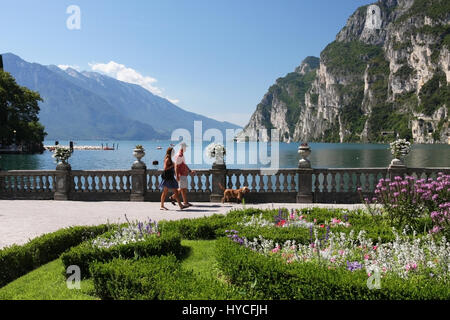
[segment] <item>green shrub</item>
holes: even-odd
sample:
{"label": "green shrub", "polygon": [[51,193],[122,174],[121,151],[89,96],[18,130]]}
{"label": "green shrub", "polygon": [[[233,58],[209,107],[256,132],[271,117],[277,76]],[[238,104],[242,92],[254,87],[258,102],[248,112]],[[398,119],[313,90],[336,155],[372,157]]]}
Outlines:
{"label": "green shrub", "polygon": [[163,232],[174,232],[180,234],[181,238],[191,240],[209,240],[214,239],[219,236],[223,236],[225,233],[224,231],[237,223],[246,212],[245,210],[241,212],[225,216],[223,215],[214,215],[209,217],[205,217],[193,219],[185,219],[170,221],[163,221],[158,225]]}
{"label": "green shrub", "polygon": [[62,254],[61,257],[63,263],[66,268],[71,265],[77,265],[80,269],[82,277],[85,278],[89,276],[89,267],[91,263],[95,261],[102,262],[106,262],[116,258],[120,258],[131,259],[141,257],[145,257],[157,255],[164,255],[172,253],[177,256],[181,256],[183,253],[183,249],[181,245],[181,239],[179,235],[174,233],[163,232],[160,237],[155,237],[149,238],[143,241],[133,242],[126,244],[114,246],[110,248],[100,248],[93,246],[91,241],[87,241],[77,246]]}
{"label": "green shrub", "polygon": [[106,232],[112,226],[106,225],[90,226],[86,227],[82,226],[72,227],[59,230],[55,232],[43,235],[32,240],[24,245],[14,245],[0,250],[0,287],[1,287],[40,266],[59,257],[60,254],[72,247],[77,245],[86,240]]}
{"label": "green shrub", "polygon": [[450,288],[447,283],[436,280],[416,278],[407,279],[391,276],[381,278],[381,288],[370,290],[367,286],[367,276],[364,271],[358,270],[353,272],[343,269],[330,270],[321,265],[312,263],[296,263],[288,264],[276,257],[270,257],[254,252],[227,239],[223,238],[217,241],[216,254],[219,267],[224,274],[232,284],[242,287],[256,297],[267,299],[294,299],[335,300],[402,299],[450,299]]}
{"label": "green shrub", "polygon": [[135,261],[131,260],[115,259],[107,263],[95,263],[91,265],[90,271],[92,275],[96,294],[103,299],[126,300],[130,299],[138,300],[209,299],[220,300],[228,299],[242,299],[243,297],[230,287],[218,282],[212,282],[206,279],[196,276],[190,271],[183,270],[180,263],[173,254],[168,256],[151,257],[140,259]]}

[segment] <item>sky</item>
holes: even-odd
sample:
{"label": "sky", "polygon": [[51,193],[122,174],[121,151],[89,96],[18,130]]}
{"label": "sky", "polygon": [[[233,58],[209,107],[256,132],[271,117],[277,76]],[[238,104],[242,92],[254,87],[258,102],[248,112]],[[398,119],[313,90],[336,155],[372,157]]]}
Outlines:
{"label": "sky", "polygon": [[[306,56],[318,56],[328,43],[332,42],[351,14],[360,6],[373,2],[369,0],[201,0],[69,0],[16,0],[12,1],[0,0],[0,53],[11,52],[30,62],[35,62],[46,65],[71,66],[77,69],[101,72],[123,81],[139,84],[153,93],[168,99],[184,109],[219,120],[245,125],[268,89],[277,79],[293,71]],[[80,9],[79,21],[71,7],[76,6]]]}

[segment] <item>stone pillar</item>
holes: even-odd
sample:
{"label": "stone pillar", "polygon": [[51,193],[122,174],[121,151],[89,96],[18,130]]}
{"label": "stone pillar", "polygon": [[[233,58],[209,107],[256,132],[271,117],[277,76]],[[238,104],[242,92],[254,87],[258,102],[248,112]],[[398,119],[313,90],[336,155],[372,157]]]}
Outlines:
{"label": "stone pillar", "polygon": [[213,202],[220,202],[223,197],[223,192],[222,188],[220,188],[219,184],[221,184],[225,189],[226,187],[226,166],[223,162],[223,164],[218,164],[214,163],[212,166],[212,171],[211,169],[212,177],[212,182],[211,187],[212,189],[210,197],[210,201]]}
{"label": "stone pillar", "polygon": [[72,184],[71,169],[70,164],[61,162],[57,164],[56,169],[56,173],[55,187],[54,200],[61,201],[65,201],[70,199],[70,193]]}
{"label": "stone pillar", "polygon": [[399,159],[394,159],[391,163],[388,168],[389,178],[392,180],[390,181],[394,181],[395,176],[399,176],[403,178],[406,175],[407,169],[406,165],[401,161],[393,161]]}
{"label": "stone pillar", "polygon": [[311,164],[308,158],[311,152],[310,148],[307,144],[303,144],[303,145],[299,147],[298,152],[302,158],[299,162],[298,169],[298,191],[296,201],[298,203],[313,203],[312,183],[312,179],[313,169],[311,168]]}
{"label": "stone pillar", "polygon": [[132,188],[130,197],[130,201],[143,202],[147,188],[147,174],[146,170],[147,170],[145,163],[139,160],[133,163],[131,173],[131,188]]}

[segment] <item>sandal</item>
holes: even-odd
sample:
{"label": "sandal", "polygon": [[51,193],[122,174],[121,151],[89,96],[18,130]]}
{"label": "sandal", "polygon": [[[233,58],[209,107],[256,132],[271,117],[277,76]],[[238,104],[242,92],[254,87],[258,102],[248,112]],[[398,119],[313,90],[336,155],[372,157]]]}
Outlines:
{"label": "sandal", "polygon": [[180,208],[180,210],[182,210],[189,207],[190,206],[182,205]]}
{"label": "sandal", "polygon": [[165,207],[160,207],[160,210],[168,211],[169,210]]}
{"label": "sandal", "polygon": [[170,202],[171,200],[172,205],[176,206],[176,202],[175,201],[172,197],[171,195],[169,198]]}

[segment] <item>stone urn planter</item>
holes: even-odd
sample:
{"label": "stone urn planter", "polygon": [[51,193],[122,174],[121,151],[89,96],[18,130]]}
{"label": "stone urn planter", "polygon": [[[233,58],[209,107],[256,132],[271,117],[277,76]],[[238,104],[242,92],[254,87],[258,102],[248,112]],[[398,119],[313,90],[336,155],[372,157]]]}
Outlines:
{"label": "stone urn planter", "polygon": [[299,160],[299,167],[302,168],[310,168],[310,162],[308,158],[311,153],[311,149],[307,143],[303,143],[298,149],[298,152],[302,159]]}
{"label": "stone urn planter", "polygon": [[390,144],[390,151],[394,158],[390,163],[390,167],[404,167],[405,165],[404,160],[409,153],[411,144],[407,141],[404,139],[397,139],[397,140],[391,143]]}
{"label": "stone urn planter", "polygon": [[145,155],[145,151],[143,147],[141,146],[137,146],[133,151],[133,155],[137,160],[134,162],[132,167],[135,168],[141,168],[145,166],[145,165],[141,160]]}
{"label": "stone urn planter", "polygon": [[141,159],[145,156],[145,152],[144,149],[137,149],[137,148],[133,150],[133,156],[138,160],[136,161],[141,162]]}

